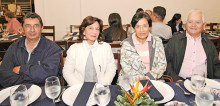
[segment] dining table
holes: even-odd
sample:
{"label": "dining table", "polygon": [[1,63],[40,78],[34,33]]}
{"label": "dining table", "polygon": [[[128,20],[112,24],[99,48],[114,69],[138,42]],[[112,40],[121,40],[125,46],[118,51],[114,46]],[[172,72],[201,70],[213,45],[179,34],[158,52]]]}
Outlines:
{"label": "dining table", "polygon": [[[189,94],[191,95],[184,95],[184,93],[182,89],[175,84],[178,83],[186,90],[187,90],[184,86],[184,81],[180,81],[182,82],[162,82],[170,86],[174,91],[174,95],[172,99],[164,103],[158,104],[160,106],[164,106],[164,104],[170,101],[177,101],[186,103],[188,106],[192,106],[194,105],[189,102],[195,100],[195,94],[191,93]],[[53,103],[52,99],[49,99],[46,95],[45,91],[45,87],[44,86],[40,86],[40,87],[42,91],[39,97],[32,103],[27,106],[67,106],[69,105],[65,104],[61,96],[61,101],[56,103]],[[108,106],[114,106],[114,102],[117,98],[117,96],[121,94],[121,88],[117,85],[110,85],[111,98],[109,103]],[[77,97],[78,98],[78,96],[85,97],[87,96],[85,95],[91,95],[91,90],[89,90],[90,88],[88,86],[83,88],[83,86],[87,84],[88,85],[90,85],[94,82],[84,82],[84,84],[83,84],[79,94],[78,93]],[[85,104],[87,102],[83,100],[86,99],[86,98],[82,99],[77,99],[75,100],[79,103]],[[64,89],[63,88],[67,89],[71,86],[63,86],[60,88]],[[140,82],[143,84],[147,82],[146,80],[145,80]],[[220,83],[220,79],[216,79],[214,80]],[[76,106],[78,105],[73,105]],[[83,106],[82,104],[81,106]],[[84,93],[81,93],[82,92]],[[88,101],[88,98],[87,99]]]}

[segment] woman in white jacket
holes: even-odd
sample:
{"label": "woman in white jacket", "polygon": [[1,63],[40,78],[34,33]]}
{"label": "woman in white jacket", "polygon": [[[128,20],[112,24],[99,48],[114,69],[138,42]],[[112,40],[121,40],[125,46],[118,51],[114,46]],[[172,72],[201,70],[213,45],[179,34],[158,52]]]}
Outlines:
{"label": "woman in white jacket", "polygon": [[70,85],[71,86],[78,83],[88,82],[92,82],[105,83],[110,85],[116,73],[116,67],[115,62],[111,48],[111,46],[103,41],[104,39],[102,33],[103,24],[102,20],[99,19],[95,17],[89,16],[83,20],[83,21],[79,29],[79,39],[80,43],[76,43],[72,45],[71,46],[68,50],[67,53],[67,57],[64,66],[63,71],[63,75],[69,86]]}

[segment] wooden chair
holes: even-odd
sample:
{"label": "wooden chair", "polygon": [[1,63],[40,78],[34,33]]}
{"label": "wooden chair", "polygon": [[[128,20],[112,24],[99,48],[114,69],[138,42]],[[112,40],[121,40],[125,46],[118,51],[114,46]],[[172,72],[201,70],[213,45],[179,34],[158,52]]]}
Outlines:
{"label": "wooden chair", "polygon": [[208,31],[215,31],[214,26],[217,26],[219,24],[217,23],[210,23],[206,24],[205,30],[206,29]]}
{"label": "wooden chair", "polygon": [[80,25],[70,25],[70,33],[77,32],[79,32],[79,29]]}
{"label": "wooden chair", "polygon": [[67,82],[65,80],[63,76],[63,72],[64,62],[63,51],[61,53],[60,64],[60,68],[59,72],[60,70],[59,74],[61,86],[67,86]]}
{"label": "wooden chair", "polygon": [[[42,35],[43,35],[49,39],[51,39],[53,41],[55,41],[55,26],[44,26],[42,33]],[[51,37],[52,37],[53,38],[51,38]]]}
{"label": "wooden chair", "polygon": [[121,68],[120,62],[120,58],[121,52],[120,54],[120,50],[120,49],[116,51],[118,52],[113,53],[114,57],[114,58],[117,62],[117,68],[115,77],[113,79],[112,83],[110,84],[115,85],[116,85],[118,78]]}
{"label": "wooden chair", "polygon": [[64,57],[68,56],[66,54],[66,52],[68,48],[67,41],[59,40],[60,41],[55,41],[56,44],[60,46],[63,50],[62,49],[63,53],[63,57]]}
{"label": "wooden chair", "polygon": [[120,60],[120,53],[121,55],[120,51],[121,53],[120,48],[119,51],[118,49],[116,53],[112,53],[114,54],[114,59],[118,60],[117,61],[117,73],[118,75],[121,69]]}

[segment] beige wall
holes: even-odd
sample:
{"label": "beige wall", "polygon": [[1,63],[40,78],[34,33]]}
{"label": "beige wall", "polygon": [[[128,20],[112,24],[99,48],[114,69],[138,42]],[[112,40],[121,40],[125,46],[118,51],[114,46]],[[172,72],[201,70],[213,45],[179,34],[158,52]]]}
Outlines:
{"label": "beige wall", "polygon": [[211,22],[220,22],[220,0],[35,0],[35,9],[38,14],[43,18],[44,24],[45,25],[55,25],[56,27],[56,40],[58,40],[62,39],[63,35],[65,35],[66,27],[72,24],[79,25],[86,16],[90,15],[95,16],[101,18],[104,22],[104,24],[108,24],[108,15],[113,12],[116,12],[120,14],[122,18],[122,23],[125,24],[130,23],[131,19],[137,8],[150,9],[152,10],[154,6],[158,6],[159,5],[165,7],[167,11],[167,14],[165,19],[165,23],[171,19],[174,13],[181,13],[183,22],[185,23],[186,17],[189,10],[194,9],[199,9],[203,11],[205,15],[206,21],[206,22],[210,23]]}

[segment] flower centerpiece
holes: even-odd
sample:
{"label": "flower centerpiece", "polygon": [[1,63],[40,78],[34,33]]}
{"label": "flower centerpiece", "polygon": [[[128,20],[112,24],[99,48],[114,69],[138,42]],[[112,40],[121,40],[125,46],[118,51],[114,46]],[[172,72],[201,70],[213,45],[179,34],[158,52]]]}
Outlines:
{"label": "flower centerpiece", "polygon": [[122,94],[117,96],[117,101],[114,102],[115,106],[157,106],[159,105],[155,104],[154,100],[150,98],[148,94],[146,92],[150,89],[152,85],[148,86],[148,84],[149,80],[145,85],[144,88],[140,91],[138,91],[139,84],[140,82],[140,78],[138,78],[135,86],[130,84],[131,90],[133,92],[127,92],[123,87],[119,85],[120,86],[122,90],[121,91]]}

